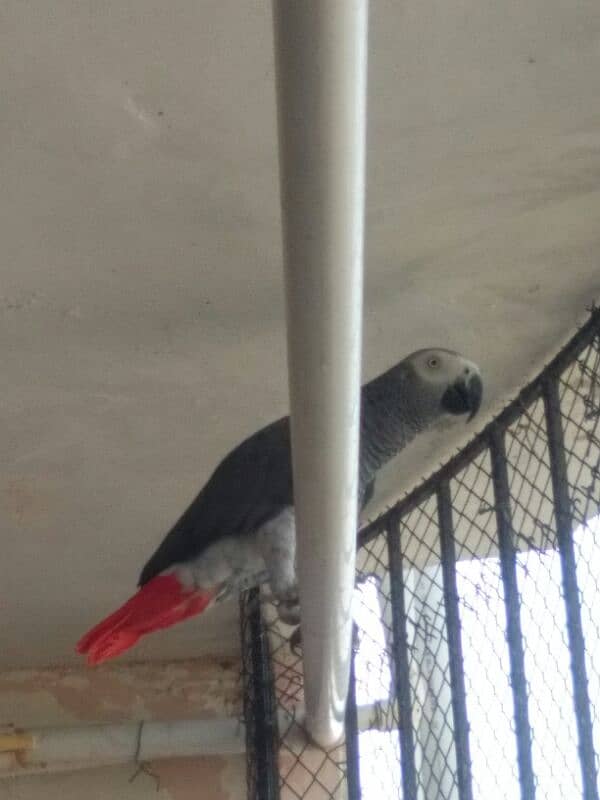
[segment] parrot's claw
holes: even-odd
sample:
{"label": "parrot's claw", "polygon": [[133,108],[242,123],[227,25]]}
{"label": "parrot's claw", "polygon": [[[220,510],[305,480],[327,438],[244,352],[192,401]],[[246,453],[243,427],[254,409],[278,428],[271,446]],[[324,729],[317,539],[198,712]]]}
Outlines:
{"label": "parrot's claw", "polygon": [[280,620],[286,624],[296,626],[300,624],[300,612],[299,597],[297,587],[294,586],[278,597],[279,602],[278,611]]}
{"label": "parrot's claw", "polygon": [[296,656],[300,656],[300,652],[302,648],[302,641],[301,628],[299,625],[292,633],[289,639],[289,643],[290,649]]}
{"label": "parrot's claw", "polygon": [[297,626],[300,624],[300,609],[299,605],[292,605],[290,606],[281,604],[278,609],[278,614],[281,621],[288,625]]}

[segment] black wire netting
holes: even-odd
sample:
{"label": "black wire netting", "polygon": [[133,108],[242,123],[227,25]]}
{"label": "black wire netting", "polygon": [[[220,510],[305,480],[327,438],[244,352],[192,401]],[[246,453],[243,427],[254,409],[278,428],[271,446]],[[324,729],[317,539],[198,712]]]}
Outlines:
{"label": "black wire netting", "polygon": [[245,717],[247,739],[248,797],[252,800],[327,800],[333,798],[384,800],[598,800],[598,756],[600,746],[600,310],[593,310],[588,322],[531,384],[456,457],[399,503],[360,532],[354,609],[355,635],[345,743],[328,753],[309,743],[301,724],[303,685],[301,652],[267,599],[255,591],[242,598]]}

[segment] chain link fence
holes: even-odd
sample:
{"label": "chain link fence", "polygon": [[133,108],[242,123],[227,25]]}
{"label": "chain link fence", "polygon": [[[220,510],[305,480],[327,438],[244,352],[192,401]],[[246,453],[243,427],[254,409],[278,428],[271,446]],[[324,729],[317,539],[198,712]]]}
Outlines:
{"label": "chain link fence", "polygon": [[600,746],[600,592],[600,312],[594,309],[588,322],[536,379],[491,424],[441,470],[360,533],[354,610],[355,639],[345,744],[328,753],[309,745],[301,725],[303,690],[301,654],[272,607],[255,592],[242,599],[244,646],[245,712],[248,749],[248,797],[252,800],[327,800],[331,798],[378,800],[598,800],[598,754]]}

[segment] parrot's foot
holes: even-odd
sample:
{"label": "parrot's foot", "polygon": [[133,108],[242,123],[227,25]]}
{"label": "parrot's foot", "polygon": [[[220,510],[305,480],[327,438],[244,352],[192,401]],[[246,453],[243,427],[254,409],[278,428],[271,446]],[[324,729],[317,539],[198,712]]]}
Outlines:
{"label": "parrot's foot", "polygon": [[278,596],[278,613],[280,620],[286,624],[296,626],[300,624],[300,609],[298,591],[296,586],[289,589],[284,593]]}
{"label": "parrot's foot", "polygon": [[299,625],[292,633],[289,639],[290,650],[298,657],[302,648],[302,641],[301,628]]}
{"label": "parrot's foot", "polygon": [[297,626],[300,624],[300,609],[299,605],[295,606],[288,606],[280,605],[278,609],[278,614],[281,621],[288,625]]}

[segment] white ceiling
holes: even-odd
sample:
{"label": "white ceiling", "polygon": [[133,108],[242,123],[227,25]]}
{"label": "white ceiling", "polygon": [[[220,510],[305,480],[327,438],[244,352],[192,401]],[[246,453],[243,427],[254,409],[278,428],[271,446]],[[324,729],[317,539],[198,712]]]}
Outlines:
{"label": "white ceiling", "polygon": [[[77,637],[132,592],[142,562],[230,446],[287,408],[270,9],[269,2],[120,0],[4,1],[0,10],[0,343],[4,376],[1,409],[0,506],[3,546],[0,564],[0,667],[68,662]],[[442,344],[464,351],[484,367],[488,407],[521,382],[572,328],[600,289],[600,18],[596,0],[505,0],[371,1],[365,344],[365,377],[370,377],[417,347]],[[168,658],[236,647],[236,608],[234,604],[148,640],[131,653],[132,658]],[[430,439],[387,474],[384,492],[418,478],[449,446]]]}

